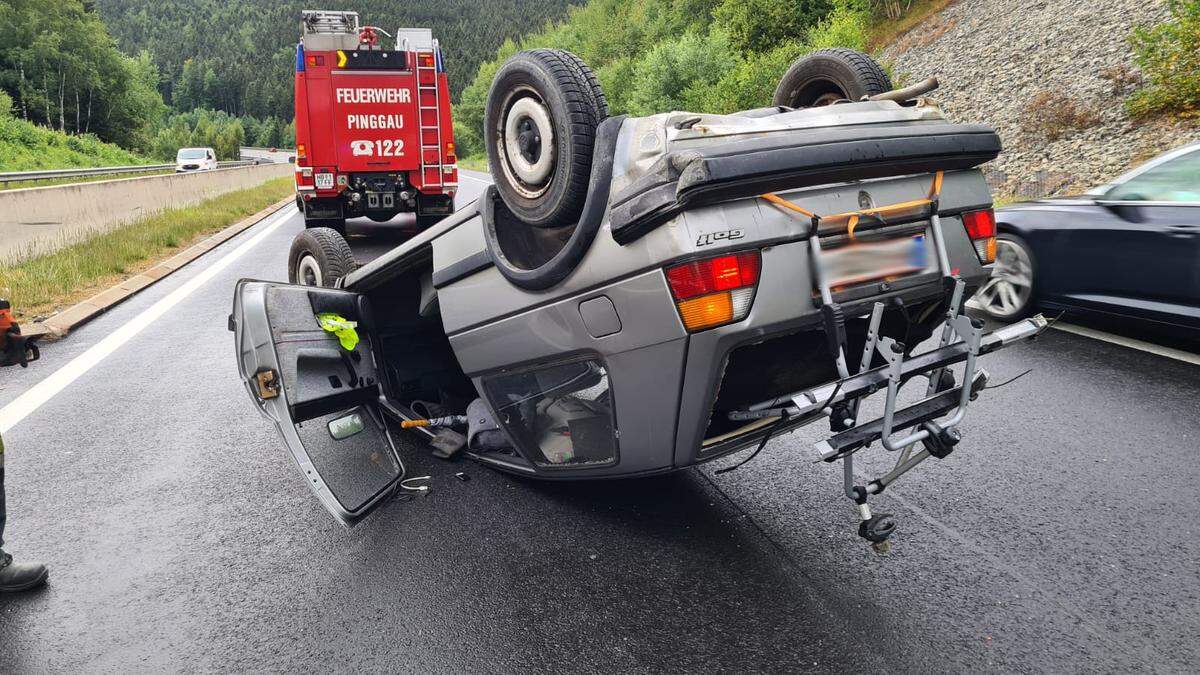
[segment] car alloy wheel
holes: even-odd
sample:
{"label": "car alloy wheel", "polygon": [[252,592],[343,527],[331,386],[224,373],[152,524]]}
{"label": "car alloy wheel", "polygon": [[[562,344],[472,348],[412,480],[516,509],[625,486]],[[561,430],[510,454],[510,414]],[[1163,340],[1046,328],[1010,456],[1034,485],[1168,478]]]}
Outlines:
{"label": "car alloy wheel", "polygon": [[1033,270],[1032,257],[1020,241],[1001,236],[997,241],[996,259],[991,276],[976,294],[976,300],[987,314],[998,319],[1010,319],[1020,316],[1028,310],[1033,292]]}

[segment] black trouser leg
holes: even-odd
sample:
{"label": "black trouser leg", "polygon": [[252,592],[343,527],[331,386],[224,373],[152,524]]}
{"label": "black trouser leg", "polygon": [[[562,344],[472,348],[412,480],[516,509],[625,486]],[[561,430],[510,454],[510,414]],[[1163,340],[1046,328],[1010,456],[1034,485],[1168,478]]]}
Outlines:
{"label": "black trouser leg", "polygon": [[0,548],[2,548],[4,542],[3,538],[6,518],[5,503],[4,476],[4,448],[2,436],[0,437]]}

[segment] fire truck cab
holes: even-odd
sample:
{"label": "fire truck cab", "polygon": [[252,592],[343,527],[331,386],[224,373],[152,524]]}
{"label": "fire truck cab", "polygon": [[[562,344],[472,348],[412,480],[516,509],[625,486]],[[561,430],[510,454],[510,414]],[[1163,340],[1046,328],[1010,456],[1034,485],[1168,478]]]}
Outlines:
{"label": "fire truck cab", "polygon": [[403,212],[416,213],[416,228],[425,229],[453,212],[458,180],[448,84],[440,47],[429,29],[398,28],[393,50],[381,45],[382,38],[394,36],[377,27],[361,25],[356,12],[303,11],[301,24],[302,38],[296,49],[295,97],[297,206],[304,214],[307,226],[343,229],[346,218],[365,217],[383,223]]}

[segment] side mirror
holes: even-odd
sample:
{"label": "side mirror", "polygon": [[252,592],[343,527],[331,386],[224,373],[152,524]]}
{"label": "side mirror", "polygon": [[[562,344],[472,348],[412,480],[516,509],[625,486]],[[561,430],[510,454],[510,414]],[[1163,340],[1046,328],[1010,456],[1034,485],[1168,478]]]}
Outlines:
{"label": "side mirror", "polygon": [[1140,206],[1141,201],[1145,201],[1142,197],[1135,195],[1124,195],[1122,199],[1108,199],[1106,195],[1096,199],[1096,203],[1108,210],[1121,219],[1131,222],[1141,222],[1144,220]]}

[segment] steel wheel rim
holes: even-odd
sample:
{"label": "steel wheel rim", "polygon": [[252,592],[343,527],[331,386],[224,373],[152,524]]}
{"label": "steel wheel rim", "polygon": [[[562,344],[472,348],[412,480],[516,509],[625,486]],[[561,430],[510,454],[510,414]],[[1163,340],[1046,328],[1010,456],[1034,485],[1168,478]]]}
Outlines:
{"label": "steel wheel rim", "polygon": [[323,277],[319,264],[312,255],[304,255],[297,264],[297,283],[304,286],[312,286],[319,287],[323,285]]}
{"label": "steel wheel rim", "polygon": [[519,195],[526,199],[537,199],[549,189],[556,162],[556,141],[553,124],[548,110],[534,91],[524,87],[511,93],[504,107],[505,113],[499,123],[497,144],[502,160],[500,164],[508,182]]}
{"label": "steel wheel rim", "polygon": [[1015,316],[1026,307],[1032,294],[1033,270],[1031,256],[1021,245],[1011,240],[1001,238],[997,240],[996,259],[991,276],[976,295],[976,299],[989,315],[1003,318]]}

